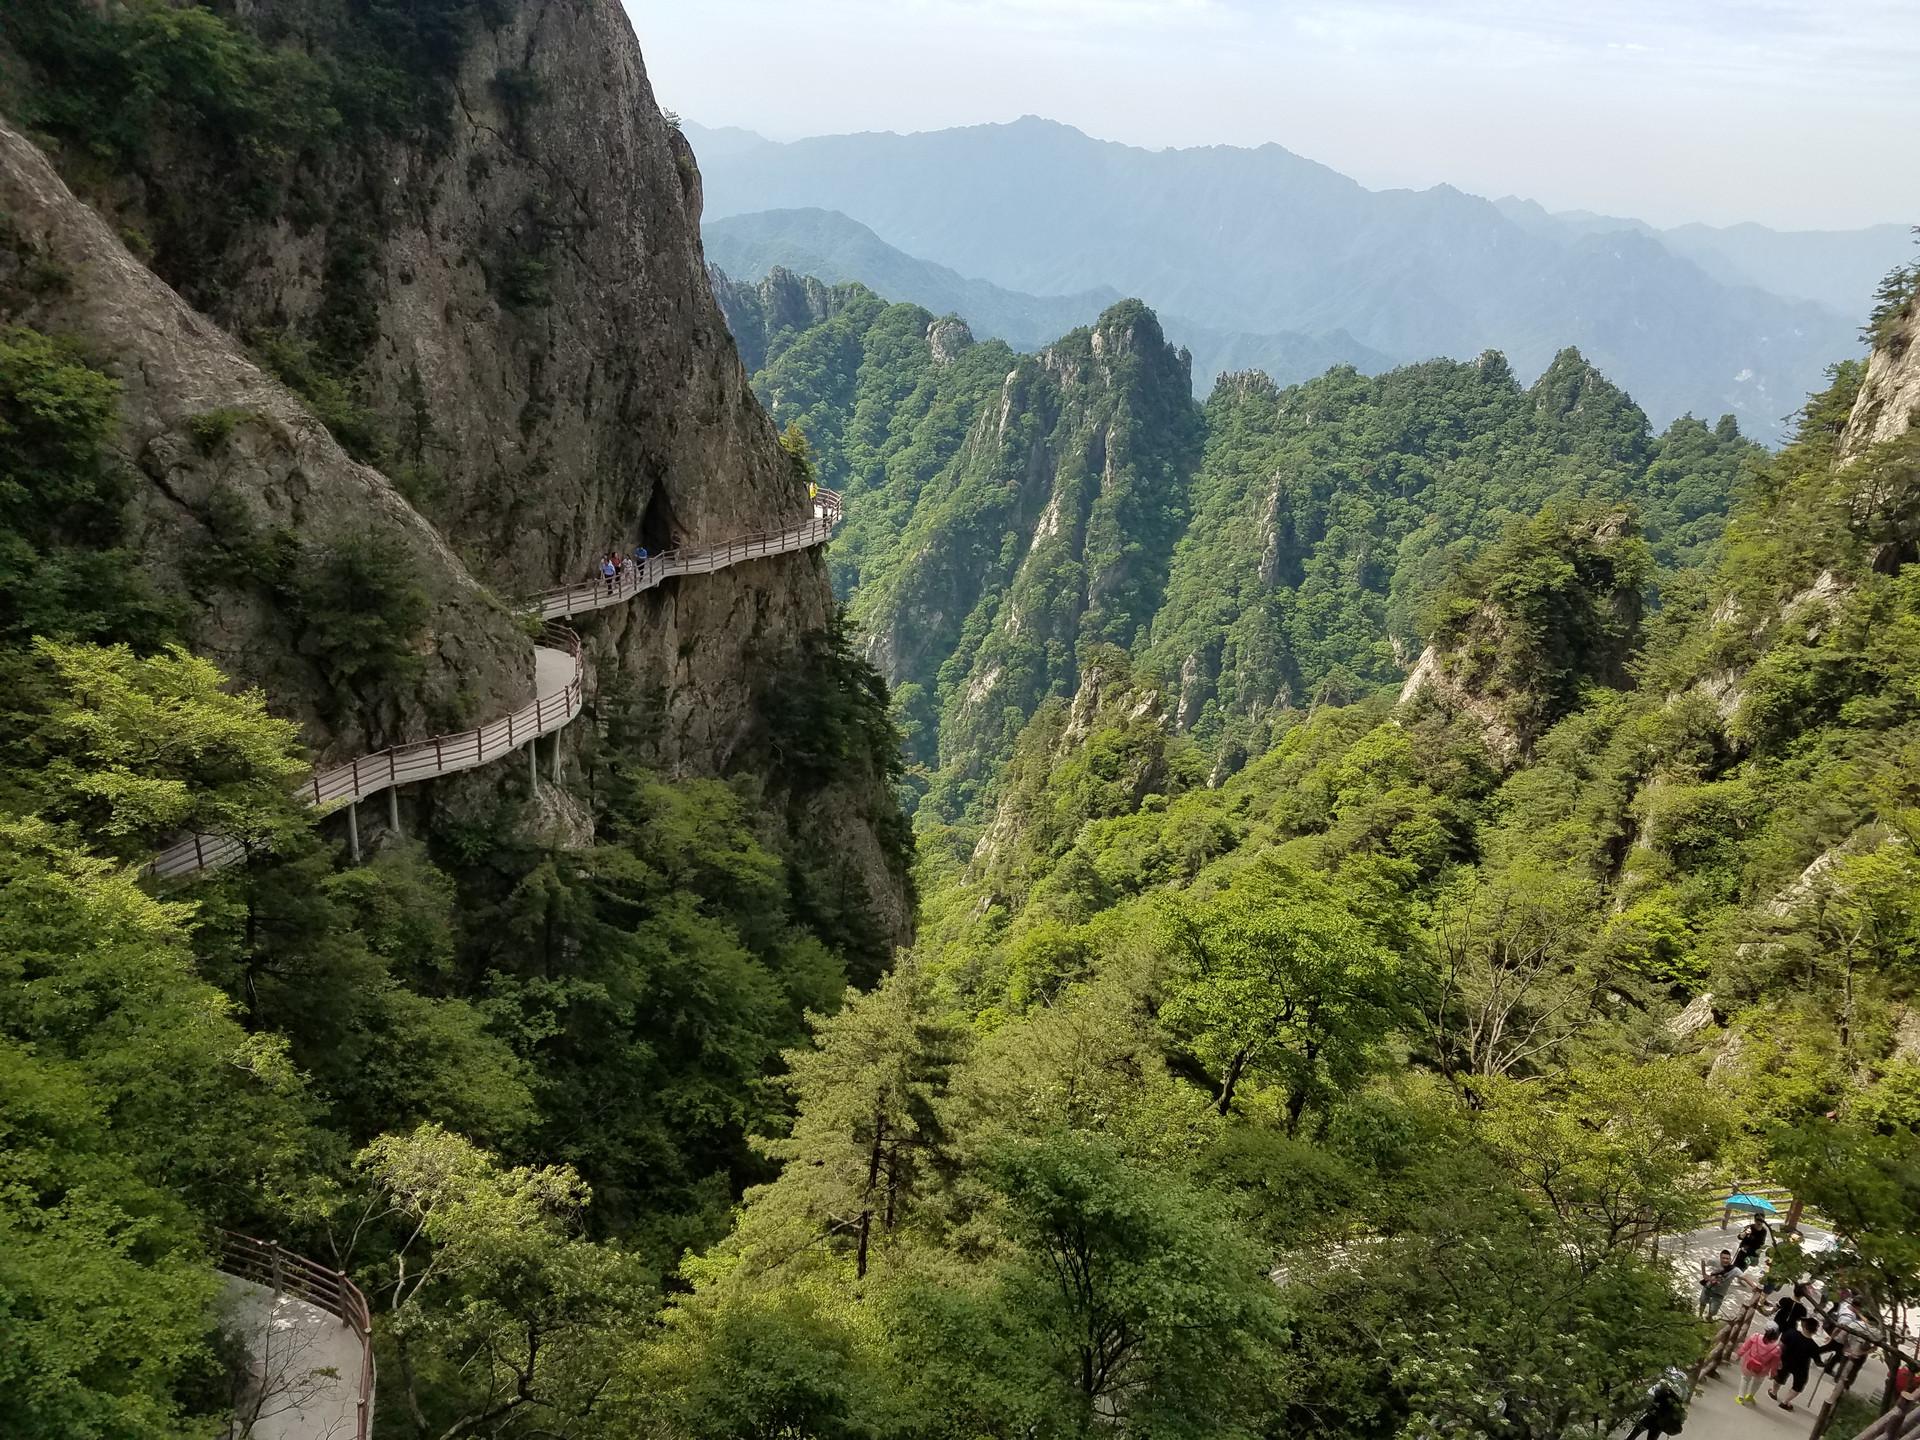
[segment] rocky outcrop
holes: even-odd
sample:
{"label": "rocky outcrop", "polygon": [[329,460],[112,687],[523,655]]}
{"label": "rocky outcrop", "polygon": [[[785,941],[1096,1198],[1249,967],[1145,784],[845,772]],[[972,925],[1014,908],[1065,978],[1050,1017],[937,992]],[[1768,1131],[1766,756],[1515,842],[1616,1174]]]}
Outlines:
{"label": "rocky outcrop", "polygon": [[707,268],[717,304],[748,373],[757,373],[769,359],[769,342],[783,330],[798,332],[834,316],[861,290],[851,286],[829,287],[818,280],[777,266],[758,283],[732,280],[717,266]]}
{"label": "rocky outcrop", "polygon": [[971,329],[964,320],[950,316],[932,321],[928,328],[927,337],[934,365],[941,368],[950,365],[967,349],[975,343]]}
{"label": "rocky outcrop", "polygon": [[1884,322],[1837,453],[1842,463],[1856,459],[1872,446],[1906,435],[1920,416],[1920,297],[1912,296]]}
{"label": "rocky outcrop", "polygon": [[[1547,512],[1479,558],[1444,603],[1447,613],[1401,689],[1400,704],[1432,703],[1475,722],[1493,758],[1504,766],[1519,762],[1552,724],[1573,707],[1586,683],[1624,687],[1642,605],[1640,566],[1631,547],[1636,532],[1628,511],[1597,508],[1566,515]],[[1514,586],[1512,576],[1523,571],[1534,584]]]}
{"label": "rocky outcrop", "polygon": [[[133,256],[95,211],[75,197],[36,146],[0,123],[0,207],[9,234],[0,254],[0,319],[69,337],[121,385],[118,453],[143,482],[134,492],[134,547],[162,590],[193,597],[186,621],[191,644],[230,673],[266,690],[277,711],[300,719],[321,760],[333,760],[502,714],[534,698],[531,640],[499,600],[482,588],[434,528],[378,472],[349,458],[305,406],[259,368],[226,333],[192,309]],[[409,573],[431,601],[419,678],[367,705],[343,708],[298,642],[298,627],[242,575],[210,584],[188,574],[196,564],[212,563],[210,517],[217,503],[227,524],[290,532],[315,551],[373,530],[404,547]]]}
{"label": "rocky outcrop", "polygon": [[1075,658],[1093,641],[1129,646],[1140,638],[1158,605],[1199,451],[1199,420],[1190,398],[1190,369],[1143,305],[1128,301],[1111,309],[1095,324],[1022,361],[1007,375],[999,400],[983,407],[944,485],[912,521],[913,559],[858,598],[858,611],[874,637],[873,657],[895,678],[943,686],[939,758],[957,786],[951,805],[964,803],[1008,750],[1011,723],[1027,719],[1046,695],[1071,693],[1079,684]]}

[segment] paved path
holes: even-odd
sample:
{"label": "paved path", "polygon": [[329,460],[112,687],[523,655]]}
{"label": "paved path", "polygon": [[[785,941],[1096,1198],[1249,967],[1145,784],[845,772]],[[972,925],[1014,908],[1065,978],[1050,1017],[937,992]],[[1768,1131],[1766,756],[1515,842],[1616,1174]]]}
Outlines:
{"label": "paved path", "polygon": [[535,693],[537,700],[543,700],[565,692],[576,678],[577,664],[573,655],[567,651],[541,646],[534,649],[536,674]]}
{"label": "paved path", "polygon": [[236,1409],[232,1440],[351,1440],[356,1435],[356,1405],[362,1354],[360,1338],[343,1321],[319,1307],[256,1283],[228,1276],[224,1329],[242,1339],[250,1359],[251,1384]]}

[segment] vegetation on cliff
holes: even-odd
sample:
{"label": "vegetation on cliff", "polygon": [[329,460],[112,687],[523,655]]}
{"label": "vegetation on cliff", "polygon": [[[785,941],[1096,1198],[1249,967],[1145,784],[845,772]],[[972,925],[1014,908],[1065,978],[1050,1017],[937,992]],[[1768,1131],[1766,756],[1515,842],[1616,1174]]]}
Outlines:
{"label": "vegetation on cliff", "polygon": [[[1750,463],[1722,548],[1646,503],[1646,540],[1620,502],[1655,463],[1642,429],[1631,462],[1545,447],[1504,482],[1540,505],[1434,586],[1421,633],[1437,657],[1404,703],[1382,692],[1283,710],[1234,774],[1211,765],[1154,672],[1113,647],[1085,652],[1076,694],[1043,703],[1018,736],[978,835],[923,833],[921,940],[880,989],[816,1026],[817,1049],[794,1055],[794,1129],[768,1146],[785,1168],[747,1201],[728,1241],[682,1268],[692,1287],[638,1358],[644,1434],[1073,1435],[1107,1424],[1138,1434],[1561,1437],[1621,1423],[1664,1365],[1692,1363],[1705,1337],[1645,1236],[1698,1224],[1728,1177],[1771,1174],[1832,1211],[1844,1235],[1813,1267],[1884,1313],[1906,1296],[1920,1164],[1914,1037],[1920,906],[1915,471],[1908,437],[1838,459],[1860,369],[1844,365],[1805,409],[1794,445]],[[1690,426],[1679,447],[1746,448]]]}
{"label": "vegetation on cliff", "polygon": [[[1194,407],[1184,357],[1132,301],[1031,357],[972,341],[962,324],[846,290],[764,317],[762,387],[788,438],[732,460],[797,495],[814,465],[855,516],[833,559],[859,625],[783,630],[751,591],[745,724],[699,780],[663,767],[661,736],[687,709],[610,641],[558,794],[497,773],[348,865],[329,822],[292,798],[309,765],[296,726],[181,643],[186,608],[215,594],[271,604],[332,689],[361,699],[420,659],[423,606],[378,526],[320,548],[214,500],[182,594],[160,594],[135,556],[117,385],[84,346],[19,324],[0,332],[0,1370],[10,1433],[47,1440],[210,1436],[224,1430],[235,1377],[210,1252],[217,1227],[267,1235],[354,1274],[374,1306],[382,1432],[423,1437],[906,1440],[1089,1435],[1557,1438],[1612,1426],[1703,1337],[1645,1239],[1687,1225],[1726,1176],[1775,1173],[1846,1223],[1841,1246],[1811,1262],[1882,1310],[1910,1283],[1920,1145],[1914,968],[1920,936],[1920,482],[1913,433],[1848,445],[1861,367],[1840,365],[1778,456],[1690,419],[1655,438],[1631,401],[1570,352],[1524,390],[1496,356],[1288,387],[1236,376]],[[28,4],[7,73],[76,169],[106,86],[126,84],[152,131],[106,129],[95,162],[138,178],[155,215],[167,180],[222,156],[165,161],[147,143],[222,116],[244,163],[293,164],[305,126],[430,128],[436,107],[381,109],[359,87],[432,97],[480,5],[315,7],[300,39],[195,6]],[[920,793],[920,940],[902,954],[827,821],[848,777],[869,797],[903,780]],[[358,259],[336,250],[320,327],[274,350],[289,375],[337,342],[309,388],[329,425],[352,421]],[[248,863],[175,887],[141,862],[184,829],[244,839]],[[214,408],[185,426],[201,457],[225,452],[249,417]],[[868,834],[885,862],[905,852],[906,828],[883,811]],[[521,267],[505,288],[532,307],[549,277]],[[1913,305],[1910,274],[1886,296],[1896,330]]]}
{"label": "vegetation on cliff", "polygon": [[1657,594],[1711,557],[1743,464],[1760,453],[1727,417],[1712,426],[1685,416],[1656,437],[1638,407],[1573,351],[1564,351],[1531,387],[1521,387],[1500,355],[1411,366],[1372,378],[1344,368],[1284,390],[1259,373],[1225,376],[1197,415],[1180,389],[1181,359],[1157,341],[1121,339],[1143,311],[1115,306],[1095,327],[1025,359],[911,305],[888,305],[854,285],[806,292],[807,282],[776,274],[753,308],[765,339],[755,388],[778,420],[803,431],[827,481],[850,497],[849,531],[832,556],[836,580],[876,662],[894,684],[926,825],[983,820],[995,769],[1044,699],[1074,693],[1086,647],[1113,642],[1137,650],[1171,695],[1176,722],[1228,769],[1262,750],[1289,709],[1355,698],[1405,676],[1432,622],[1428,610],[1451,574],[1510,525],[1551,502],[1628,505],[1661,571]]}

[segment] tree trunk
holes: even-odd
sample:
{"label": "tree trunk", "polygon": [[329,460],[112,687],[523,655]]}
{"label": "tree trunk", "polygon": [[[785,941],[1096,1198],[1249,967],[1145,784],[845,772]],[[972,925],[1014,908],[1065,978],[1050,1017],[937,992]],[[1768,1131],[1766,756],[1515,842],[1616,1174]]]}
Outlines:
{"label": "tree trunk", "polygon": [[885,1115],[883,1110],[876,1112],[874,1141],[871,1148],[868,1177],[863,1199],[864,1203],[859,1222],[859,1235],[856,1266],[856,1280],[863,1279],[867,1272],[871,1226],[873,1214],[872,1199],[878,1184],[885,1134]]}
{"label": "tree trunk", "polygon": [[1222,1083],[1220,1093],[1216,1105],[1217,1112],[1223,1116],[1228,1115],[1237,1084],[1243,1073],[1248,1059],[1248,1050],[1242,1049],[1233,1057]]}

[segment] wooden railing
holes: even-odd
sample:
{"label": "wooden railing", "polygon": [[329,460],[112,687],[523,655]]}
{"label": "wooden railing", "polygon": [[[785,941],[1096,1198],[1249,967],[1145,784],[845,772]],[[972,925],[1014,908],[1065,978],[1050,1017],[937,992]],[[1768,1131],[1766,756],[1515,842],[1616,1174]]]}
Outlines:
{"label": "wooden railing", "polygon": [[300,1299],[340,1319],[356,1336],[362,1354],[357,1386],[355,1440],[367,1440],[370,1431],[375,1383],[375,1365],[371,1340],[370,1312],[364,1295],[342,1271],[332,1270],[270,1242],[228,1231],[221,1231],[216,1259],[217,1268],[232,1276]]}
{"label": "wooden railing", "polygon": [[674,576],[710,573],[742,562],[808,548],[828,541],[842,514],[842,499],[837,492],[821,490],[812,498],[813,518],[786,530],[754,533],[716,545],[683,547],[654,554],[641,564],[629,563],[613,580],[598,579],[542,592],[526,602],[543,619],[560,619],[620,604]]}
{"label": "wooden railing", "polygon": [[[573,670],[567,686],[485,726],[388,748],[313,775],[299,793],[309,804],[323,810],[354,803],[399,786],[481,767],[567,725],[580,714],[584,701],[584,668],[579,637],[565,626],[549,623],[543,635],[544,647],[570,655]],[[711,573],[745,561],[808,548],[828,540],[842,513],[841,496],[823,489],[812,499],[813,518],[782,531],[750,534],[718,545],[678,548],[651,557],[643,564],[629,563],[612,581],[598,580],[543,592],[527,600],[529,611],[551,621],[620,604],[676,575]],[[229,835],[189,834],[156,856],[147,869],[156,877],[171,878],[243,862],[251,849],[245,839]]]}

